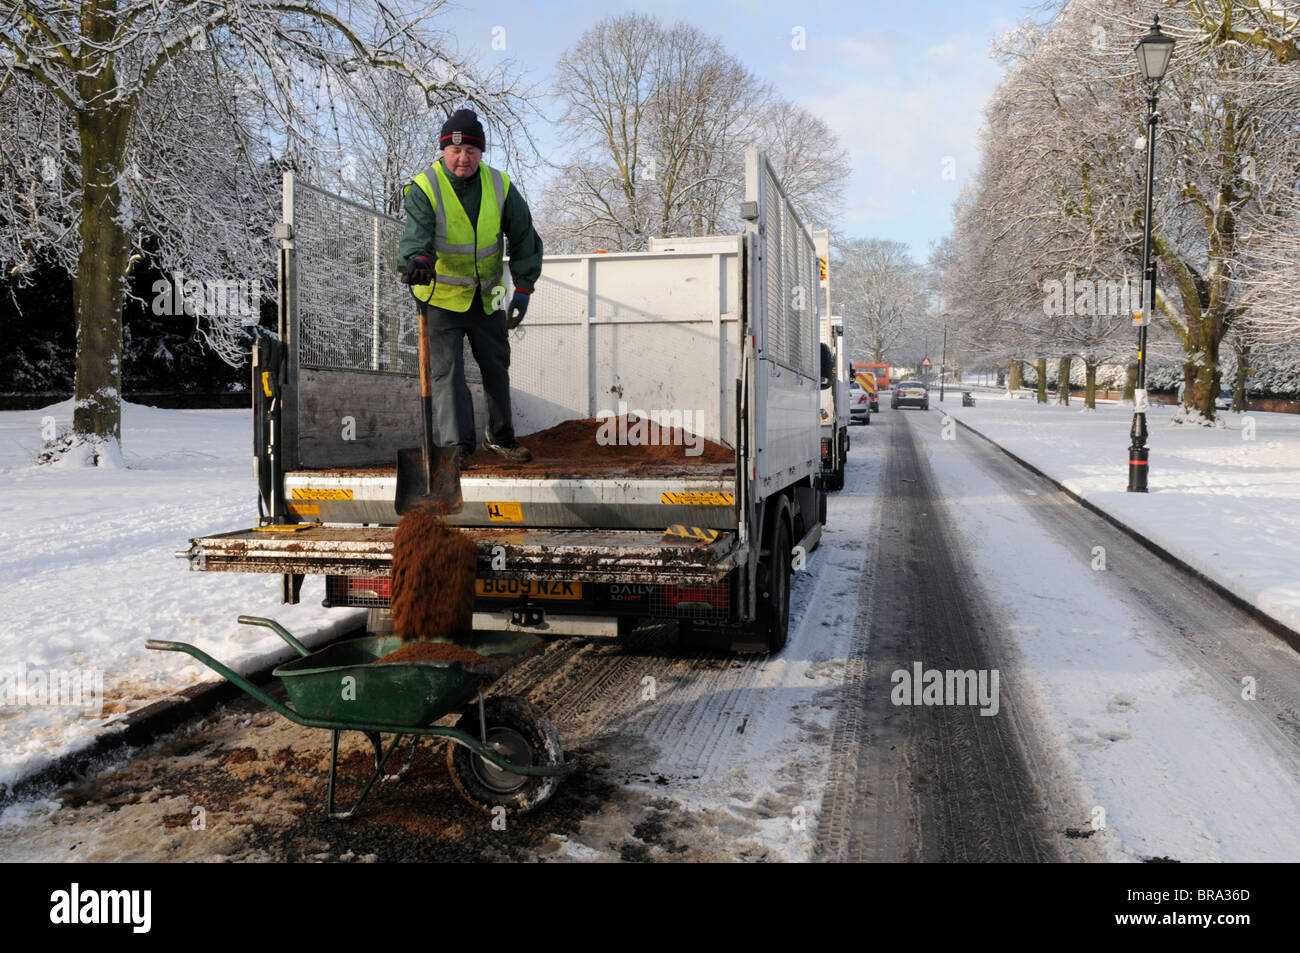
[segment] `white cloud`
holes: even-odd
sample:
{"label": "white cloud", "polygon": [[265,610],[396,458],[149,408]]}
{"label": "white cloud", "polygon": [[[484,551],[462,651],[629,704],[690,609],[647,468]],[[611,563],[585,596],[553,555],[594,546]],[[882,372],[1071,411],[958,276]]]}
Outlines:
{"label": "white cloud", "polygon": [[[919,60],[905,37],[878,33],[841,38],[839,47],[851,68],[827,69],[817,75],[816,92],[802,103],[818,113],[830,125],[848,152],[854,173],[848,190],[845,229],[880,234],[918,218],[932,221],[947,216],[961,187],[978,165],[978,134],[986,104],[1000,76],[1000,67],[988,56],[989,35],[960,34],[927,47]],[[876,56],[869,69],[862,65],[872,51]],[[955,172],[955,178],[944,178],[945,166]]]}

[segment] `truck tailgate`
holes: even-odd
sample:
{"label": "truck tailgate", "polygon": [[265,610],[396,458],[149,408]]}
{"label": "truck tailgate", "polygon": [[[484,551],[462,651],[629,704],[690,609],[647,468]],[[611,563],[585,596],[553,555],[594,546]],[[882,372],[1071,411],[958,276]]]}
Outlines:
{"label": "truck tailgate", "polygon": [[[652,476],[586,475],[531,477],[497,475],[476,476],[473,470],[462,476],[463,511],[445,518],[449,524],[465,527],[520,526],[570,528],[643,529],[681,524],[720,529],[736,528],[735,467],[703,465]],[[289,512],[301,520],[329,523],[397,523],[394,507],[396,480],[394,468],[296,470],[285,475],[284,484]]]}

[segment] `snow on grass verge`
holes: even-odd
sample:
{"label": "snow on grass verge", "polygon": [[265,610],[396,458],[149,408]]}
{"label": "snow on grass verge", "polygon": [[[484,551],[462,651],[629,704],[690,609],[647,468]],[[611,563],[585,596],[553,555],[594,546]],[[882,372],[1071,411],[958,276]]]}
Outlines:
{"label": "snow on grass verge", "polygon": [[252,466],[252,419],[248,410],[166,410],[124,403],[121,467],[34,466],[44,435],[71,427],[71,400],[42,409],[0,413],[0,600],[4,622],[0,624],[0,790],[90,744],[99,733],[116,730],[126,714],[201,681],[218,681],[219,677],[187,656],[145,650],[147,638],[191,642],[241,673],[291,655],[291,650],[269,630],[237,624],[239,614],[270,615],[311,646],[354,624],[364,610],[325,610],[320,578],[306,581],[299,606],[280,605],[278,576],[193,572],[173,553],[187,548],[190,537],[253,526],[258,512]]}
{"label": "snow on grass verge", "polygon": [[1083,413],[1081,403],[1065,407],[1002,399],[982,392],[975,408],[962,408],[959,400],[934,407],[957,418],[1277,621],[1300,632],[1300,415],[1254,412],[1221,415],[1226,427],[1219,429],[1170,425],[1174,408],[1154,405],[1147,417],[1150,450],[1149,493],[1126,492],[1131,406],[1099,403],[1096,413]]}

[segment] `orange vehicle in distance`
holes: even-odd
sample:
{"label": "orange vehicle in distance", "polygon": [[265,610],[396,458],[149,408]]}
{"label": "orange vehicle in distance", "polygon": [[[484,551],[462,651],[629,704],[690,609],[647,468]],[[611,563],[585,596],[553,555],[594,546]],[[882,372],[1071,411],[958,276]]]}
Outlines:
{"label": "orange vehicle in distance", "polygon": [[888,390],[890,386],[889,372],[891,367],[887,364],[877,364],[855,363],[853,369],[855,377],[864,388],[868,390],[870,396],[871,408],[873,412],[878,410],[878,393],[882,390]]}

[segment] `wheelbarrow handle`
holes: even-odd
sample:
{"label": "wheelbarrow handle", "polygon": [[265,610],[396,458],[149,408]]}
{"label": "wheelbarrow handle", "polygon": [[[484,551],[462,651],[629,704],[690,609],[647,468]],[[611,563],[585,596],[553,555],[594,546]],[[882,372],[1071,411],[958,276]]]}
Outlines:
{"label": "wheelbarrow handle", "polygon": [[196,647],[188,643],[163,640],[146,640],[146,648],[153,650],[181,652],[187,654],[216,672],[248,694],[292,721],[301,723],[299,716],[285,705],[270,696],[242,676]]}
{"label": "wheelbarrow handle", "polygon": [[311,654],[309,649],[304,646],[278,622],[267,618],[244,615],[240,615],[237,620],[239,623],[266,627],[272,629],[300,655],[304,657]]}

